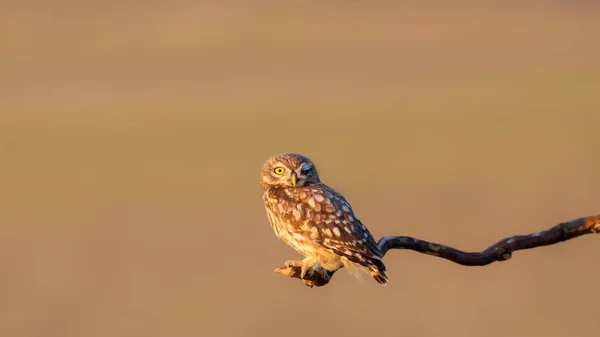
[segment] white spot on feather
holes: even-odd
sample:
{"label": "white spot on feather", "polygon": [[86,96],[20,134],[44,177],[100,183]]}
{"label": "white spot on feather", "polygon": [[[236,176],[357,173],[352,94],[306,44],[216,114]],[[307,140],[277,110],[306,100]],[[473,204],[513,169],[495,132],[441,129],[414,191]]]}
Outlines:
{"label": "white spot on feather", "polygon": [[320,194],[314,194],[314,198],[315,198],[317,202],[322,202],[326,199]]}
{"label": "white spot on feather", "polygon": [[300,210],[296,209],[293,209],[292,214],[293,212],[293,218],[294,216],[295,220],[301,220],[301,214]]}
{"label": "white spot on feather", "polygon": [[343,205],[342,210],[343,208],[343,211],[347,213],[350,212],[350,208],[346,205]]}
{"label": "white spot on feather", "polygon": [[349,233],[352,233],[350,229],[348,227],[344,227],[344,230]]}
{"label": "white spot on feather", "polygon": [[309,205],[316,211],[319,212],[321,209],[321,205],[318,203],[316,203],[314,198],[312,197],[311,196],[308,200]]}
{"label": "white spot on feather", "polygon": [[340,237],[341,235],[341,233],[338,227],[334,227],[333,229],[333,233],[337,236]]}

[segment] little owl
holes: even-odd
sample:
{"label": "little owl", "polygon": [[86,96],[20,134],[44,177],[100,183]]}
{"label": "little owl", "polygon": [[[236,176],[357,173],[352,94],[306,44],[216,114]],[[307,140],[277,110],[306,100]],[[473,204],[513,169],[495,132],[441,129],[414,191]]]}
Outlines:
{"label": "little owl", "polygon": [[300,265],[302,272],[300,278],[304,279],[310,269],[317,270],[321,268],[331,271],[335,271],[342,267],[350,268],[367,269],[371,276],[382,285],[387,284],[386,268],[381,260],[382,256],[376,242],[368,230],[355,215],[350,205],[343,196],[330,187],[321,182],[314,164],[310,159],[299,154],[288,153],[269,158],[263,165],[261,174],[264,202],[268,218],[275,235],[306,258],[300,262],[288,261],[285,266]]}

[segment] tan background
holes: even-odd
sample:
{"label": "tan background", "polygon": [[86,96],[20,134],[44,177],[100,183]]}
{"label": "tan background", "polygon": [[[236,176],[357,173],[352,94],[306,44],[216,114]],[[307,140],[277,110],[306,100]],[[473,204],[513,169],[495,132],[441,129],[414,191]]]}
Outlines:
{"label": "tan background", "polygon": [[259,166],[269,156],[291,150],[314,158],[324,181],[345,194],[376,237],[393,234],[412,235],[469,250],[479,250],[506,236],[537,231],[573,218],[600,213],[600,111],[600,7],[592,1],[515,1],[447,4],[443,1],[290,1],[180,2],[86,1],[3,4],[0,13],[0,225],[0,336],[88,336],[448,336],[597,336],[600,238],[589,236],[558,245],[515,254],[513,261],[473,269],[412,252],[392,251],[386,257],[391,284],[383,288],[370,279],[359,282],[340,272],[326,288],[310,289],[271,271],[297,254],[276,239],[266,222],[259,184]]}

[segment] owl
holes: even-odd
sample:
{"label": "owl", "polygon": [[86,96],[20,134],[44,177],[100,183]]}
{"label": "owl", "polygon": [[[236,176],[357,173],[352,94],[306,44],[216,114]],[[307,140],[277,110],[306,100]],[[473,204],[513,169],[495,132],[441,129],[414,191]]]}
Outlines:
{"label": "owl", "polygon": [[386,285],[388,281],[381,253],[376,242],[368,230],[357,217],[347,200],[335,190],[321,182],[316,167],[310,159],[302,155],[293,153],[285,153],[268,159],[262,166],[261,175],[261,183],[263,190],[263,198],[269,222],[277,237],[305,257],[302,261],[287,261],[286,266],[293,265],[300,266],[302,280],[310,269],[336,271],[342,267],[367,271],[379,284]]}

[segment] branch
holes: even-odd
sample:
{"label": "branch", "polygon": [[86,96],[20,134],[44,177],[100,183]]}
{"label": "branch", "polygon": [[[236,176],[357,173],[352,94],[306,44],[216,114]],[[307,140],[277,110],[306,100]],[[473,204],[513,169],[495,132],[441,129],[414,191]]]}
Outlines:
{"label": "branch", "polygon": [[[511,258],[514,251],[550,245],[575,238],[585,234],[600,233],[600,215],[577,219],[559,224],[547,230],[527,235],[518,235],[503,239],[481,252],[466,252],[444,245],[406,236],[386,236],[379,240],[378,244],[383,256],[391,249],[406,249],[446,259],[458,264],[466,266],[484,266],[497,261],[505,261]],[[335,271],[329,271],[319,268],[310,270],[302,281],[306,285],[311,287],[315,286],[319,287],[328,284]],[[289,266],[275,269],[274,271],[293,278],[300,278],[301,271],[299,266]]]}

